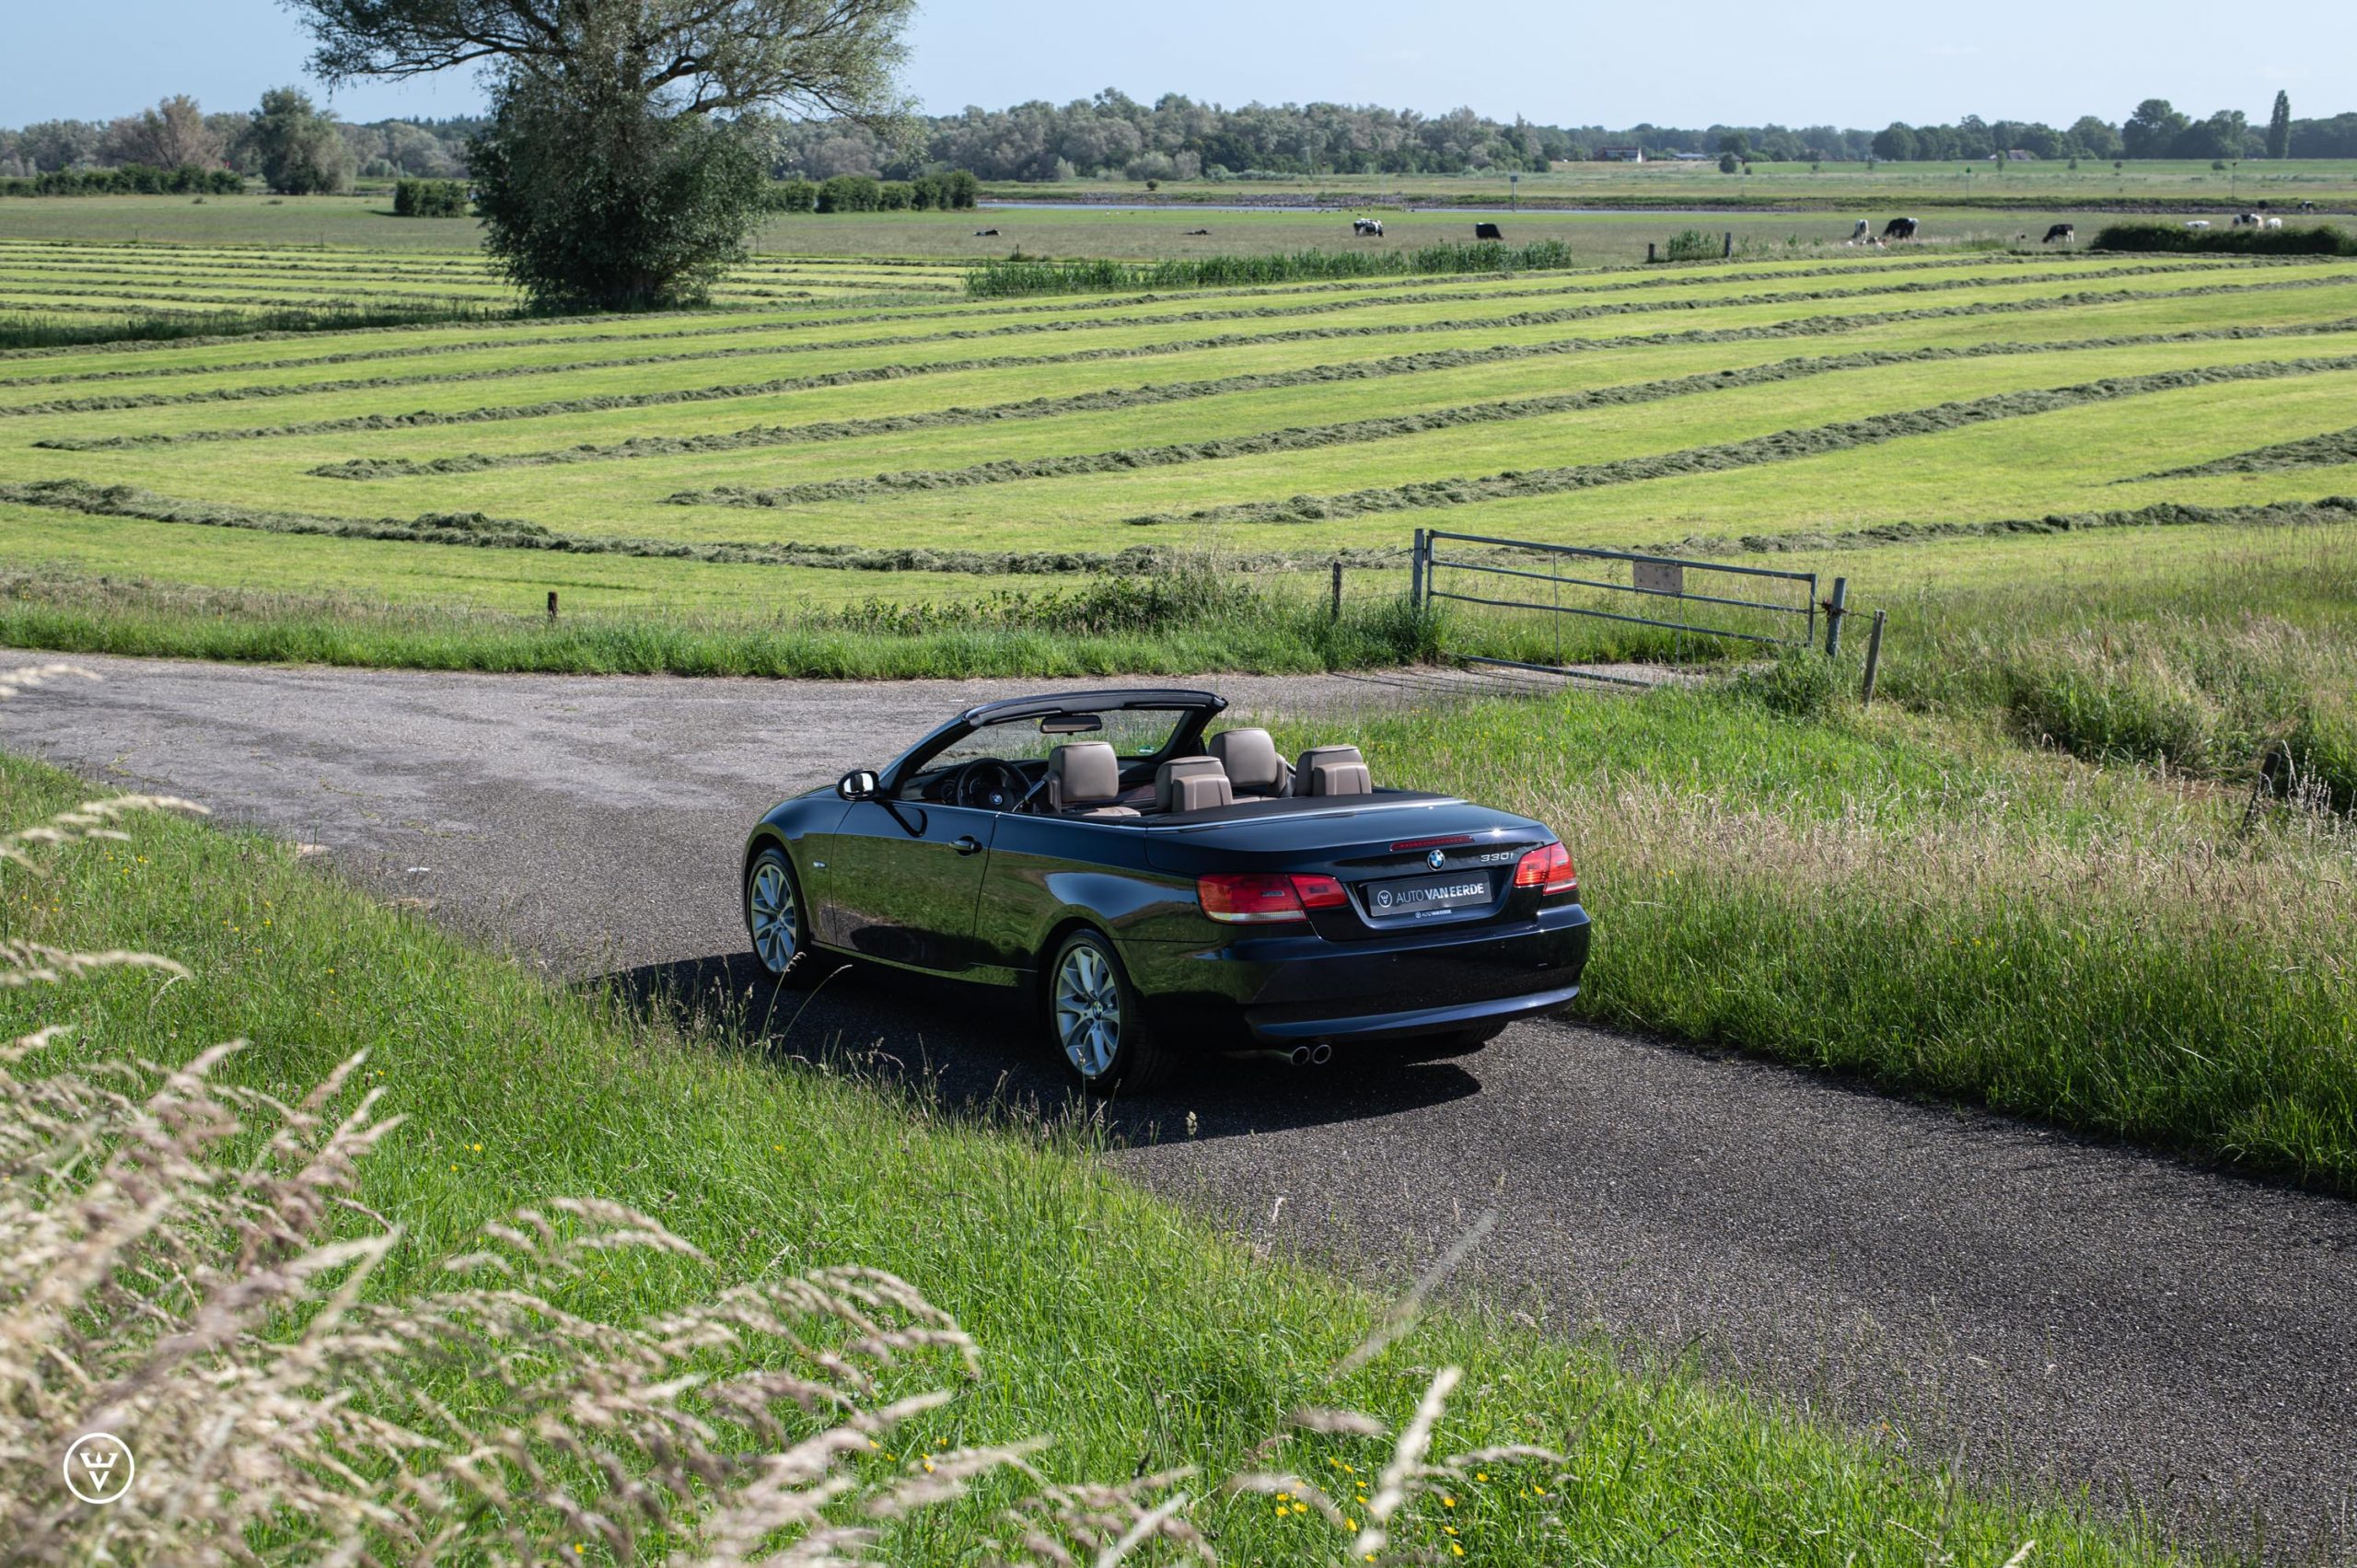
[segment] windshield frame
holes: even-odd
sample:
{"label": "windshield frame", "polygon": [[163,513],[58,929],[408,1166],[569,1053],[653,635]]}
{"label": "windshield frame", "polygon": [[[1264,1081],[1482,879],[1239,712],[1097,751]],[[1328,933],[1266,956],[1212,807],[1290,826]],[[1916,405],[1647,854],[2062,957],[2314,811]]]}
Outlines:
{"label": "windshield frame", "polygon": [[[976,731],[1062,714],[1097,714],[1132,710],[1168,710],[1176,715],[1172,732],[1162,748],[1152,754],[1123,758],[1124,764],[1163,761],[1172,757],[1199,754],[1203,745],[1203,730],[1227,705],[1225,699],[1209,691],[1167,689],[1133,689],[1075,692],[1011,700],[975,706],[925,736],[891,762],[879,776],[882,789],[894,795],[928,768],[933,758]],[[1084,735],[1069,738],[1077,742],[1090,738]]]}

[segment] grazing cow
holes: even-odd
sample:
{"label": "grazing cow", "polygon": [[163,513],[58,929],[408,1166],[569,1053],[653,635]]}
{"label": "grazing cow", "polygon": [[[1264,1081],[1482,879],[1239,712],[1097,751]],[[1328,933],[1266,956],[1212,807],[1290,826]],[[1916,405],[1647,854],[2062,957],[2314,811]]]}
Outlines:
{"label": "grazing cow", "polygon": [[1361,237],[1383,237],[1384,227],[1381,220],[1373,218],[1357,218],[1353,220],[1354,233]]}
{"label": "grazing cow", "polygon": [[975,231],[974,237],[980,238],[986,237],[998,237],[1000,232],[996,227],[991,227]]}
{"label": "grazing cow", "polygon": [[1862,218],[1856,221],[1848,243],[1853,245],[1861,243],[1868,238],[1871,226],[1870,220]]}
{"label": "grazing cow", "polygon": [[2248,226],[2258,227],[2261,221],[2260,216],[2257,212],[2246,211],[2236,215],[2229,226],[2237,227]]}
{"label": "grazing cow", "polygon": [[2058,223],[2050,226],[2040,243],[2050,244],[2058,240],[2069,244],[2075,243],[2075,229],[2073,225],[2069,223]]}
{"label": "grazing cow", "polygon": [[1503,235],[1500,226],[1492,222],[1476,222],[1475,228],[1475,237],[1477,240],[1503,241]]}
{"label": "grazing cow", "polygon": [[1882,232],[1882,238],[1887,240],[1913,240],[1917,236],[1919,229],[1919,220],[1912,217],[1898,217],[1888,221]]}
{"label": "grazing cow", "polygon": [[2212,226],[2209,220],[2187,220],[2182,226],[2188,230],[2207,230]]}
{"label": "grazing cow", "polygon": [[2299,203],[2298,209],[2301,213],[2316,211],[2316,203],[2311,200],[2303,199]]}
{"label": "grazing cow", "polygon": [[1207,237],[1212,232],[1207,228],[1199,228],[1186,231],[1186,237]]}
{"label": "grazing cow", "polygon": [[2263,226],[2268,229],[2280,230],[2282,226],[2282,220],[2278,216],[2268,216],[2263,221]]}

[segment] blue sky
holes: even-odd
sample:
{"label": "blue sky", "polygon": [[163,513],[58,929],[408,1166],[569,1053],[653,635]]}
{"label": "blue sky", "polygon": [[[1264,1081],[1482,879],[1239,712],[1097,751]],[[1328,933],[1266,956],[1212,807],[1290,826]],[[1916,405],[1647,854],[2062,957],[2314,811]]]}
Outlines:
{"label": "blue sky", "polygon": [[[2233,107],[2262,119],[2280,87],[2303,116],[2357,110],[2357,6],[2341,0],[2279,0],[2252,12],[2181,0],[2065,5],[2003,0],[1974,6],[1817,7],[1824,21],[1803,25],[1792,8],[1701,0],[1678,7],[1512,0],[1446,7],[1397,0],[1194,0],[1168,7],[1052,0],[935,1],[912,28],[909,86],[935,113],[1044,97],[1059,102],[1113,86],[1146,100],[1168,89],[1219,102],[1324,99],[1440,110],[1463,103],[1492,115],[1561,123],[1883,123],[1944,122],[1969,113],[2064,122],[2090,110],[2118,122],[2144,96],[2164,96],[2196,115]],[[60,116],[106,118],[186,90],[213,110],[250,107],[264,87],[300,78],[306,45],[293,17],[271,0],[101,0],[90,8],[9,0],[8,51],[0,63],[0,125]],[[466,112],[481,101],[470,76],[458,74],[414,84],[350,87],[333,98],[337,111],[352,119]]]}

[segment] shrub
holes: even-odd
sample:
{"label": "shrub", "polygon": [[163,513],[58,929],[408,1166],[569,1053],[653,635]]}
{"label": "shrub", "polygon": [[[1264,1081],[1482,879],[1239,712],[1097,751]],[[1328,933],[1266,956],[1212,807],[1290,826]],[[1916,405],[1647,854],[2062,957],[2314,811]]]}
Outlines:
{"label": "shrub", "polygon": [[816,209],[819,188],[815,182],[797,179],[772,182],[766,187],[761,199],[763,209],[772,212],[810,213]]}
{"label": "shrub", "polygon": [[872,177],[861,175],[839,175],[830,179],[818,188],[815,209],[822,213],[877,211],[881,203],[881,183]]}
{"label": "shrub", "polygon": [[459,217],[467,215],[468,204],[464,183],[455,180],[407,179],[396,182],[394,210],[396,215],[407,217]]}
{"label": "shrub", "polygon": [[2106,226],[2093,241],[2096,249],[2137,252],[2191,252],[2242,254],[2357,256],[2357,236],[2329,224],[2281,229],[2246,226],[2196,230],[2170,222],[2132,222]]}
{"label": "shrub", "polygon": [[1672,236],[1664,253],[1666,260],[1671,261],[1699,261],[1718,259],[1723,254],[1723,242],[1720,238],[1694,228],[1686,228]]}

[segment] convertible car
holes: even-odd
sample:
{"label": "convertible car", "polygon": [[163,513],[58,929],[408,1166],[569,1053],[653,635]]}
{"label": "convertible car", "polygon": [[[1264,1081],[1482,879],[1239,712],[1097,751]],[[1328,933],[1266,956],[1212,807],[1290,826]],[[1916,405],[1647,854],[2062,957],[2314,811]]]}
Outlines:
{"label": "convertible car", "polygon": [[973,706],[935,728],[889,763],[777,805],[756,824],[743,850],[743,908],[754,951],[769,972],[790,984],[824,969],[822,952],[1028,991],[1039,1001],[1051,1042],[1091,1090],[1147,1088],[1195,1058],[1237,1050],[1271,1051],[1301,1064],[1362,1042],[1411,1040],[1470,1050],[1518,1018],[1561,1008],[1576,995],[1590,934],[1568,851],[1541,823],[1446,796],[1377,786],[1355,746],[1317,745],[1288,763],[1262,728],[1213,728],[1226,703],[1207,691],[1118,689],[1021,698]]}

